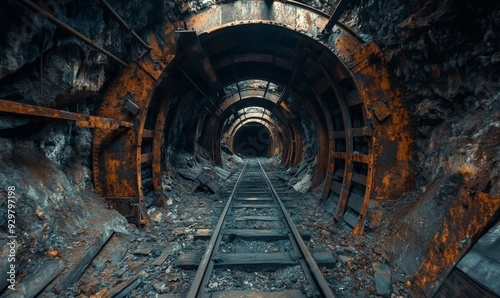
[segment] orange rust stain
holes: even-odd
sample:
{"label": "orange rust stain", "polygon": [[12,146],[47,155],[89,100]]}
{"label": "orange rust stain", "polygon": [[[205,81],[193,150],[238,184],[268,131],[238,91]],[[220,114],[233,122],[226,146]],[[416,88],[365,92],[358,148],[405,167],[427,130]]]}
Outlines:
{"label": "orange rust stain", "polygon": [[[137,159],[140,154],[137,143],[143,127],[144,119],[154,91],[155,78],[158,78],[175,56],[176,42],[174,25],[166,25],[163,38],[166,44],[161,46],[155,35],[151,34],[146,38],[153,50],[136,63],[132,63],[122,71],[108,89],[102,103],[99,115],[121,120],[141,123],[124,134],[117,135],[103,130],[96,130],[94,134],[94,159],[99,158],[104,150],[104,165],[94,160],[94,180],[98,190],[102,192],[101,195],[109,197],[141,197],[140,182],[140,163]],[[141,112],[134,116],[123,107],[127,98],[131,98],[140,108]],[[120,151],[106,149],[107,140],[111,139],[121,143]]]}

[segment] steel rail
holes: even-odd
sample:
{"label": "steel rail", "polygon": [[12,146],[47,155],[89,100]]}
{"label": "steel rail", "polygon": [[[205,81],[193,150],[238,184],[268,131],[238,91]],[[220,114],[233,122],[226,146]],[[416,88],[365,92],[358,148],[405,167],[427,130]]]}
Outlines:
{"label": "steel rail", "polygon": [[271,191],[279,205],[282,211],[289,229],[292,233],[303,257],[311,273],[314,278],[317,285],[322,292],[323,297],[333,298],[334,296],[332,291],[316,263],[312,255],[309,251],[306,245],[302,239],[299,232],[296,227],[286,209],[278,194],[271,183],[269,178],[263,168],[261,163],[259,159],[257,159],[260,166],[263,174],[266,180]]}
{"label": "steel rail", "polygon": [[196,273],[189,290],[186,296],[188,298],[193,298],[197,297],[201,287],[204,281],[208,281],[207,273],[213,268],[213,263],[212,259],[215,249],[219,246],[221,238],[221,231],[227,214],[231,204],[242,178],[248,163],[248,159],[244,165],[242,170],[230,195],[228,201],[214,230],[211,239],[202,259]]}

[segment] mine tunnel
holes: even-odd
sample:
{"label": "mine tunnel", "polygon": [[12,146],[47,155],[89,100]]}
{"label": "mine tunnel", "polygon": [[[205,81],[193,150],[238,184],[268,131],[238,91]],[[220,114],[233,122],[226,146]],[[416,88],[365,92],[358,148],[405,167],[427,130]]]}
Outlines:
{"label": "mine tunnel", "polygon": [[145,1],[5,0],[0,3],[0,223],[0,297],[366,297],[500,297],[500,4],[485,0],[414,1],[316,0],[199,0]]}

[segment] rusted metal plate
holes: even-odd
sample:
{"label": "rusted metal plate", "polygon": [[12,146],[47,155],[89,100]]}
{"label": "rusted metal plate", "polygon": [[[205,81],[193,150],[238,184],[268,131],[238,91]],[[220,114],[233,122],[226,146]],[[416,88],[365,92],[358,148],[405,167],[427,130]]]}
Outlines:
{"label": "rusted metal plate", "polygon": [[109,118],[82,114],[65,111],[32,105],[19,103],[6,100],[0,100],[0,112],[4,112],[22,115],[36,116],[48,118],[57,119],[76,121],[76,125],[83,127],[96,128],[108,130],[115,130],[121,128],[129,128],[133,127],[133,123]]}
{"label": "rusted metal plate", "polygon": [[[129,65],[116,79],[107,90],[99,114],[104,117],[112,117],[123,121],[127,120],[138,124],[132,129],[125,133],[112,133],[97,129],[94,134],[93,159],[94,184],[99,194],[103,196],[123,214],[127,216],[129,221],[139,225],[149,225],[149,218],[145,210],[144,199],[142,191],[143,183],[141,175],[141,166],[143,159],[153,160],[153,155],[142,155],[141,148],[143,140],[144,123],[152,96],[161,74],[174,56],[164,54],[169,50],[158,48],[160,44],[150,41],[156,41],[156,37],[148,37],[152,50],[138,62]],[[168,43],[173,40],[167,36],[163,38],[163,46],[175,51],[177,46],[173,43]],[[125,108],[127,101],[134,102],[139,110],[135,115]],[[168,25],[165,34],[174,34],[174,30],[169,30]],[[133,197],[133,203],[127,202]]]}
{"label": "rusted metal plate", "polygon": [[383,121],[391,115],[391,113],[387,105],[382,101],[380,101],[373,105],[372,109],[374,114],[379,122]]}

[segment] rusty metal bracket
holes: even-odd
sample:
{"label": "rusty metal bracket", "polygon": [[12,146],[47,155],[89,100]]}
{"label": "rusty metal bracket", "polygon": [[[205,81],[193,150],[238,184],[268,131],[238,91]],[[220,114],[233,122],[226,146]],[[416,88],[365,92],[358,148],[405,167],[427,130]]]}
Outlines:
{"label": "rusty metal bracket", "polygon": [[133,127],[133,123],[110,118],[81,114],[54,109],[9,101],[0,99],[0,112],[4,112],[23,115],[38,116],[48,118],[76,121],[77,126],[84,127],[95,128],[111,130],[115,130],[121,127],[129,128]]}
{"label": "rusty metal bracket", "polygon": [[391,115],[391,113],[387,105],[384,101],[379,101],[373,105],[372,110],[374,113],[378,121],[381,122],[387,118]]}

